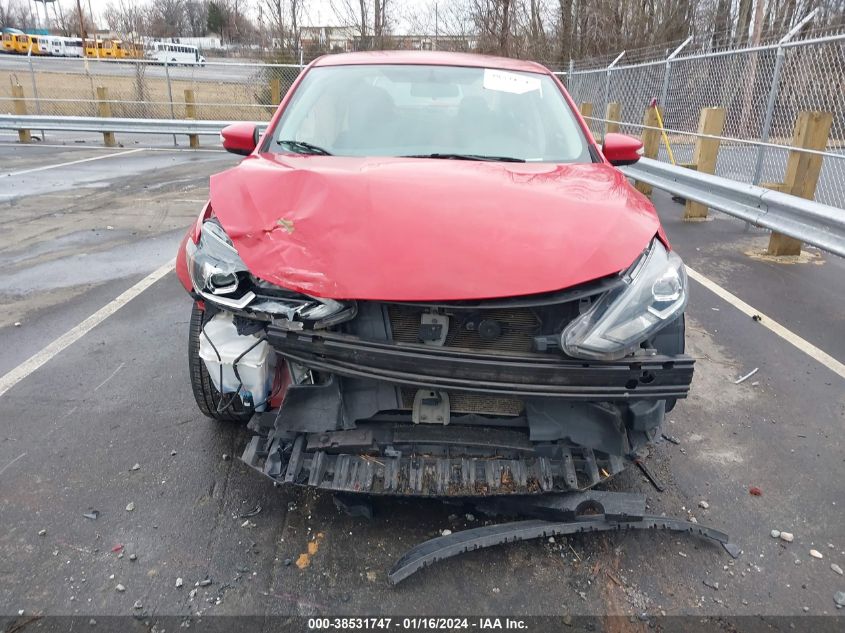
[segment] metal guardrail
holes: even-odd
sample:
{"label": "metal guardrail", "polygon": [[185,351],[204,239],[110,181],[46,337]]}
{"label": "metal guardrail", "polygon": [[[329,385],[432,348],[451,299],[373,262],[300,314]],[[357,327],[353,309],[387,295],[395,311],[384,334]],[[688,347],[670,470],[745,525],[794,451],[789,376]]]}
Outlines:
{"label": "metal guardrail", "polygon": [[[0,115],[0,129],[31,129],[50,131],[102,132],[116,132],[138,134],[218,135],[222,129],[231,123],[230,121],[179,119],[151,119],[51,116],[21,115]],[[266,128],[267,122],[254,122],[261,129]]]}
{"label": "metal guardrail", "polygon": [[[621,168],[627,176],[751,223],[794,238],[845,258],[845,210],[786,194],[642,157],[637,164]],[[183,119],[140,119],[85,117],[67,117],[16,115],[0,115],[0,129],[32,129],[58,131],[117,132],[140,134],[218,135],[230,121],[187,120]],[[266,127],[266,123],[255,122],[261,128]]]}
{"label": "metal guardrail", "polygon": [[845,257],[845,210],[757,186],[739,182],[642,157],[637,164],[621,168],[626,176],[687,199],[699,202],[709,207],[748,222],[797,239],[826,251]]}

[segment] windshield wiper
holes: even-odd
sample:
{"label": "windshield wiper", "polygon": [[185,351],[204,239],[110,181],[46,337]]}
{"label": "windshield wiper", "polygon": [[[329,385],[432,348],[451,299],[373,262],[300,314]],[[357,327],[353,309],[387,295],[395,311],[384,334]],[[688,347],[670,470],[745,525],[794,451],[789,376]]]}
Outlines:
{"label": "windshield wiper", "polygon": [[482,161],[489,161],[508,162],[521,163],[526,162],[524,159],[506,156],[497,156],[474,154],[442,153],[432,153],[430,154],[420,154],[403,156],[410,158],[422,158],[445,159],[459,160]]}
{"label": "windshield wiper", "polygon": [[313,144],[304,141],[290,140],[279,140],[277,143],[282,146],[287,147],[298,153],[303,154],[325,155],[329,157],[332,153],[323,148]]}

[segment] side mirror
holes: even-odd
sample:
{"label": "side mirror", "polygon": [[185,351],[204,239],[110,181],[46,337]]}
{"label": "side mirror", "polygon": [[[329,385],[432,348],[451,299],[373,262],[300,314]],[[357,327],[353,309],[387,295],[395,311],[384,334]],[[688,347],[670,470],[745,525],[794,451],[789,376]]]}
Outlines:
{"label": "side mirror", "polygon": [[257,126],[252,123],[244,122],[240,122],[226,126],[221,132],[221,139],[224,149],[232,153],[246,156],[251,154],[258,145],[259,135],[259,130]]}
{"label": "side mirror", "polygon": [[634,164],[639,160],[643,152],[643,143],[638,139],[627,135],[616,133],[607,133],[603,141],[602,151],[606,159],[614,166],[621,166]]}

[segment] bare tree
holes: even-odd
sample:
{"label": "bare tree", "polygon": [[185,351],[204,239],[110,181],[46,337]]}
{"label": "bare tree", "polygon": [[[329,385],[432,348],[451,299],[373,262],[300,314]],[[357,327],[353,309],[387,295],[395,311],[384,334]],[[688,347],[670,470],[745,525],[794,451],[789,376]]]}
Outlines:
{"label": "bare tree", "polygon": [[150,34],[155,37],[170,38],[177,37],[184,34],[185,26],[185,0],[156,0],[150,5],[148,19]]}
{"label": "bare tree", "polygon": [[357,31],[358,35],[357,47],[361,50],[384,48],[388,46],[391,27],[390,23],[391,13],[389,9],[393,4],[387,0],[331,0],[331,7],[337,19],[343,26],[352,27]]}
{"label": "bare tree", "polygon": [[200,0],[186,0],[184,7],[185,23],[191,37],[202,37],[206,35],[208,31],[208,2]]}

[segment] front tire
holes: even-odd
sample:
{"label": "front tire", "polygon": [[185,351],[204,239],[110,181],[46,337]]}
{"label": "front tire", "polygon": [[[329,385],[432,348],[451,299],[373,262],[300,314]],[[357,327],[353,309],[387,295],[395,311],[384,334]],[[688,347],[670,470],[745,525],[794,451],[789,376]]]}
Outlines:
{"label": "front tire", "polygon": [[[245,411],[240,397],[234,397],[232,404],[220,412],[222,395],[215,387],[205,365],[199,354],[200,338],[206,320],[206,313],[195,300],[193,305],[189,324],[188,361],[190,380],[193,394],[200,411],[209,418],[226,422],[243,423],[248,422],[252,415],[252,411]],[[227,394],[224,404],[232,397]]]}

